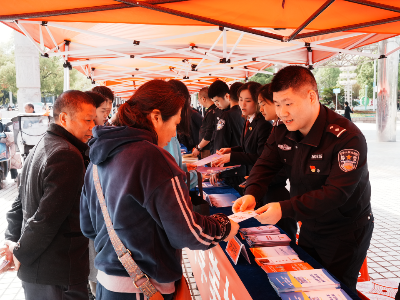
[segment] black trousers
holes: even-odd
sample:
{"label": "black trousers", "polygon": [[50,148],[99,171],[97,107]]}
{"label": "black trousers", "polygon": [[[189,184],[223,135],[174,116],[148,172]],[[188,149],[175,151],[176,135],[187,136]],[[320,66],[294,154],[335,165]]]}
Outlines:
{"label": "black trousers", "polygon": [[359,272],[367,254],[371,239],[374,225],[372,218],[367,224],[360,228],[353,230],[346,231],[339,235],[324,235],[316,234],[308,230],[303,226],[300,231],[298,246],[300,246],[321,264],[326,269],[343,283],[356,293],[356,286]]}
{"label": "black trousers", "polygon": [[[262,206],[272,202],[277,202],[291,199],[290,198],[290,194],[288,190],[283,186],[270,186],[266,194],[262,200]],[[277,222],[276,225],[286,232],[288,236],[292,241],[296,241],[297,225],[297,221],[291,218],[283,218]]]}
{"label": "black trousers", "polygon": [[79,284],[71,285],[49,285],[30,283],[22,281],[22,286],[24,290],[25,300],[81,300],[88,300],[89,298],[87,284],[89,283],[85,282]]}

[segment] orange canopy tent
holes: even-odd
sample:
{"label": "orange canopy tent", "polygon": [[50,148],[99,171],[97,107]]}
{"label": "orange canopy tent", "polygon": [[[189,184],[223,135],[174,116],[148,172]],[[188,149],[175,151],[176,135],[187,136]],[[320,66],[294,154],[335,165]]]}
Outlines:
{"label": "orange canopy tent", "polygon": [[75,67],[93,80],[112,87],[121,97],[128,97],[141,83],[154,78],[168,79],[178,78],[186,82],[191,92],[197,91],[203,86],[218,78],[228,81],[248,78],[272,65],[301,64],[312,67],[339,53],[346,53],[378,58],[377,54],[360,52],[353,49],[400,34],[400,8],[389,5],[394,1],[330,0],[264,0],[243,2],[220,0],[171,0],[123,1],[99,0],[41,1],[3,2],[0,18],[4,23],[30,37],[44,56],[62,55],[66,66]]}

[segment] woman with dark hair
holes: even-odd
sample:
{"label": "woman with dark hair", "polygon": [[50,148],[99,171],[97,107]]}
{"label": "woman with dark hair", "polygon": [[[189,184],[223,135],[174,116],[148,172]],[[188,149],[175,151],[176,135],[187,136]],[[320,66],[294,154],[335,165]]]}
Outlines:
{"label": "woman with dark hair", "polygon": [[95,125],[104,125],[108,120],[108,113],[109,115],[108,106],[108,101],[106,97],[99,93],[91,91],[86,91],[85,93],[91,97],[94,101],[96,106],[96,114]]}
{"label": "woman with dark hair", "polygon": [[[153,80],[142,85],[131,98],[119,108],[114,127],[96,126],[93,130],[93,138],[90,143],[90,156],[91,162],[86,173],[81,198],[81,228],[84,235],[93,240],[98,254],[95,260],[95,266],[99,270],[98,275],[97,299],[136,299],[144,295],[132,295],[141,293],[136,285],[148,284],[144,277],[134,283],[121,263],[131,256],[142,272],[148,276],[152,285],[159,291],[166,300],[172,299],[175,288],[175,282],[182,278],[181,249],[185,247],[198,250],[206,250],[216,245],[222,240],[229,240],[238,232],[239,224],[230,221],[223,213],[206,217],[193,212],[186,183],[185,173],[179,168],[170,154],[162,148],[167,145],[176,132],[176,128],[180,121],[181,110],[186,100],[169,83],[159,80]],[[127,250],[117,256],[120,247],[112,248],[117,240],[117,236]],[[100,205],[98,195],[106,200]],[[104,220],[103,213],[107,216],[107,227]],[[114,238],[109,238],[108,229]]]}
{"label": "woman with dark hair", "polygon": [[262,152],[265,144],[268,138],[272,128],[272,124],[264,119],[259,110],[257,98],[257,93],[262,84],[255,82],[247,82],[238,89],[239,105],[246,122],[241,135],[241,145],[236,147],[220,149],[217,153],[224,156],[213,164],[222,165],[228,163],[246,165],[246,175],[249,175],[252,167]]}

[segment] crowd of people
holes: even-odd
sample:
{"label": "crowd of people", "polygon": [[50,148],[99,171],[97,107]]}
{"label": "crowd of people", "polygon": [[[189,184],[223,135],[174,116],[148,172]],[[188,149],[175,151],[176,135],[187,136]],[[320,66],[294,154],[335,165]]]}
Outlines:
{"label": "crowd of people", "polygon": [[[90,92],[66,91],[54,103],[54,122],[40,141],[31,151],[24,164],[18,195],[7,215],[6,246],[1,249],[1,254],[11,261],[9,270],[18,270],[27,300],[48,299],[88,299],[88,282],[97,299],[142,299],[161,294],[164,299],[172,299],[183,285],[181,261],[183,248],[207,250],[237,235],[239,225],[223,214],[198,213],[189,190],[198,184],[200,175],[193,165],[182,163],[181,146],[185,146],[194,157],[204,158],[212,154],[222,155],[213,164],[217,166],[241,166],[210,177],[212,184],[222,180],[243,195],[233,204],[233,212],[255,209],[262,224],[276,224],[295,240],[298,220],[303,222],[298,243],[337,278],[354,290],[360,268],[366,256],[373,230],[373,217],[370,204],[371,191],[368,175],[366,141],[359,129],[351,122],[320,104],[315,78],[308,69],[298,66],[289,66],[279,71],[270,84],[236,82],[229,87],[226,82],[218,80],[199,91],[199,102],[205,109],[204,117],[190,106],[190,94],[184,83],[177,80],[152,80],[142,85],[118,110],[111,120],[108,116],[112,108],[113,92],[106,87],[96,87]],[[286,187],[289,178],[290,193]]]}

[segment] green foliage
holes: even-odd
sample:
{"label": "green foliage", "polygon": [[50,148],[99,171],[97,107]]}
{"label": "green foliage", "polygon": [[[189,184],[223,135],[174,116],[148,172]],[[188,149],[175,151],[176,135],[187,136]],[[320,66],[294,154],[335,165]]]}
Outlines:
{"label": "green foliage", "polygon": [[[57,96],[63,92],[64,78],[63,60],[59,57],[46,58],[39,56],[40,70],[41,93],[42,97]],[[14,48],[14,42],[12,38],[10,41],[0,44],[0,95],[4,92],[4,96],[0,97],[0,106],[5,100],[9,101],[8,91],[13,92],[13,102],[16,103],[17,88],[16,83],[16,74]],[[91,81],[84,75],[75,69],[70,70],[70,88],[73,89],[85,91],[91,89]]]}
{"label": "green foliage", "polygon": [[319,68],[315,73],[315,77],[318,84],[318,88],[323,91],[328,88],[336,87],[340,72],[339,68]]}
{"label": "green foliage", "polygon": [[40,67],[40,74],[41,92],[41,96],[43,97],[55,95],[60,95],[63,91],[63,85],[64,69],[62,65],[62,60],[58,57],[44,58],[46,57],[39,57]]}
{"label": "green foliage", "polygon": [[[271,82],[273,77],[273,75],[265,74],[261,73],[257,73],[248,80],[251,81],[257,82],[263,85],[264,85]],[[272,68],[268,68],[264,70],[273,73],[274,71],[274,69]]]}
{"label": "green foliage", "polygon": [[367,95],[370,98],[374,97],[373,96],[373,83],[374,75],[373,62],[369,61],[371,62],[366,62],[358,66],[356,71],[357,75],[357,82],[358,82],[360,86],[359,95],[360,98],[364,96],[365,96],[365,88],[366,84],[368,86]]}

